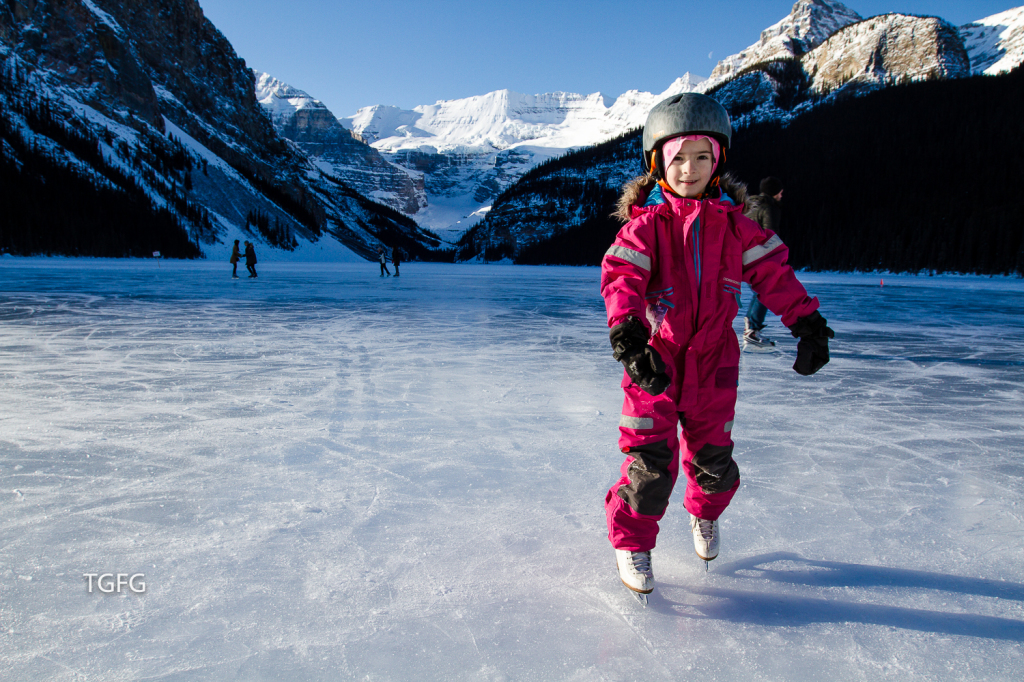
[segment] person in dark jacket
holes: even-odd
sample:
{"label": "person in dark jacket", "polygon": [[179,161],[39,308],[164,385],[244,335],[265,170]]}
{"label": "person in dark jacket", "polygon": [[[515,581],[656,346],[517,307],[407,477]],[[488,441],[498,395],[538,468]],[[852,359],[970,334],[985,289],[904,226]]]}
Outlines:
{"label": "person in dark jacket", "polygon": [[[748,199],[745,206],[744,215],[758,223],[762,228],[777,234],[781,218],[781,201],[783,193],[783,183],[777,178],[769,176],[763,179],[760,184],[760,193]],[[762,335],[761,331],[765,326],[766,307],[760,301],[756,292],[752,292],[752,298],[745,317],[744,350],[753,352],[770,350],[775,346],[775,342]]]}
{"label": "person in dark jacket", "polygon": [[235,239],[233,245],[231,255],[229,261],[233,266],[232,277],[234,278],[238,278],[237,273],[237,265],[241,257],[239,247],[239,240]]}
{"label": "person in dark jacket", "polygon": [[394,276],[397,277],[399,276],[399,267],[401,260],[401,250],[397,247],[392,248],[392,264],[394,265],[395,271]]}
{"label": "person in dark jacket", "polygon": [[245,241],[245,246],[244,253],[246,260],[246,266],[250,273],[249,277],[254,278],[258,276],[254,267],[257,262],[257,259],[254,250],[253,244],[249,241]]}

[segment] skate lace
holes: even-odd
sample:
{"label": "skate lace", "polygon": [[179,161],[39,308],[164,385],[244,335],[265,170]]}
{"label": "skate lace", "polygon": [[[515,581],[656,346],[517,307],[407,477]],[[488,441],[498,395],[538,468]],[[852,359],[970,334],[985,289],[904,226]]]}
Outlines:
{"label": "skate lace", "polygon": [[698,519],[697,522],[702,537],[706,540],[712,540],[714,537],[714,523],[712,520]]}
{"label": "skate lace", "polygon": [[651,570],[651,557],[650,552],[633,552],[631,555],[631,560],[634,570],[640,573],[648,574]]}

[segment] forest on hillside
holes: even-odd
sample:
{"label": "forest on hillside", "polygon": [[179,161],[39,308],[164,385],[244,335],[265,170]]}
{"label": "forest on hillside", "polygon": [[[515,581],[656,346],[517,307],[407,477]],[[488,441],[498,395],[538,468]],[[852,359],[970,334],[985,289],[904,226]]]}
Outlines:
{"label": "forest on hillside", "polygon": [[[839,99],[821,105],[786,124],[759,123],[736,131],[726,169],[739,176],[756,193],[759,180],[768,174],[781,178],[785,187],[781,236],[790,249],[790,262],[797,268],[840,271],[947,272],[1024,275],[1024,216],[1019,209],[1015,189],[1024,183],[1024,70],[1019,67],[1008,74],[896,85],[862,96]],[[609,192],[604,200],[586,208],[587,217],[578,225],[523,249],[515,260],[522,263],[597,265],[620,225],[611,217],[617,193]],[[602,154],[622,155],[638,146],[640,131],[615,141],[560,158],[546,177],[540,171],[524,181],[544,185],[547,193],[559,192],[558,185],[577,182]],[[522,196],[522,189],[510,188],[509,195]]]}
{"label": "forest on hillside", "polygon": [[[107,160],[102,152],[100,139],[83,126],[70,127],[51,101],[36,94],[17,70],[0,69],[0,251],[19,255],[52,254],[119,257],[128,256],[149,256],[158,251],[165,257],[192,258],[203,255],[190,234],[213,230],[209,212],[188,197],[195,161],[178,142],[153,135],[146,147],[132,154],[133,174]],[[180,177],[178,188],[167,193],[178,214],[155,204],[136,179],[136,173],[155,183],[158,171]],[[39,143],[36,135],[74,155],[74,160]],[[179,215],[187,216],[190,222],[181,221]]]}

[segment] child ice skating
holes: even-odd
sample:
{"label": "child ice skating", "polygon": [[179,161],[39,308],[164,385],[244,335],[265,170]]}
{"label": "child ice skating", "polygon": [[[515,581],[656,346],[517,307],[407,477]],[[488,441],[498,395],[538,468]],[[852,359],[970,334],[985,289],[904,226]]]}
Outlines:
{"label": "child ice skating", "polygon": [[720,537],[718,520],[741,483],[731,437],[737,394],[740,348],[731,324],[737,313],[740,282],[747,282],[769,309],[778,314],[799,340],[794,370],[810,376],[828,362],[828,339],[834,335],[788,264],[788,248],[775,234],[742,215],[743,186],[733,188],[721,172],[731,140],[731,124],[726,110],[710,97],[688,92],[663,101],[650,112],[643,133],[643,167],[647,173],[625,186],[617,214],[625,223],[602,260],[601,290],[606,305],[613,356],[625,366],[622,385],[625,394],[618,444],[625,456],[620,479],[608,490],[605,500],[608,529],[622,583],[643,596],[655,588],[651,553],[681,465],[685,476],[684,506],[690,514],[694,546],[699,557],[707,562],[718,557]]}

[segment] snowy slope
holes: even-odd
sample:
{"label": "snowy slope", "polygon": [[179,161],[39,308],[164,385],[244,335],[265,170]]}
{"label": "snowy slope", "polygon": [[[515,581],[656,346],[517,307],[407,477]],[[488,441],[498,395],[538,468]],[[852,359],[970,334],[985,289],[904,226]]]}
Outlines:
{"label": "snowy slope", "polygon": [[970,59],[972,73],[996,74],[1011,70],[1024,61],[1024,5],[984,18],[962,27],[961,31]]}
{"label": "snowy slope", "polygon": [[[791,371],[795,340],[770,316],[768,334],[779,340],[781,354],[743,355],[734,435],[743,484],[722,519],[722,553],[707,573],[693,552],[680,488],[669,507],[653,557],[658,589],[644,610],[617,583],[601,502],[624,457],[617,449],[622,369],[610,356],[598,269],[409,264],[398,280],[378,278],[375,265],[260,265],[259,281],[230,281],[228,264],[0,258],[0,367],[5,396],[0,455],[0,670],[11,681],[136,680],[557,680],[561,681],[704,680],[882,680],[1018,680],[1024,640],[1024,324],[1021,279],[883,276],[801,275],[836,331],[830,364],[812,378]],[[146,593],[90,594],[84,573],[143,573]]]}

